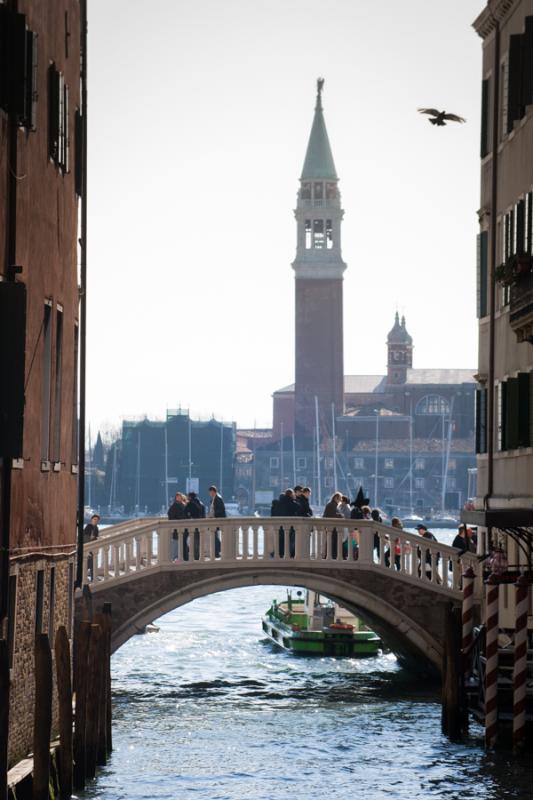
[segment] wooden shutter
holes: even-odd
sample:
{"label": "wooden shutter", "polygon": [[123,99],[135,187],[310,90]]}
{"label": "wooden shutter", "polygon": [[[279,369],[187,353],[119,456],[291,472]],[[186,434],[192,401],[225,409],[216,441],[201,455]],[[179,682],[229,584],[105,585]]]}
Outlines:
{"label": "wooden shutter", "polygon": [[522,102],[525,107],[533,103],[533,16],[528,16],[525,20],[525,31],[523,41],[523,97]]}
{"label": "wooden shutter", "polygon": [[489,121],[488,117],[490,100],[490,79],[486,78],[482,82],[481,120],[481,132],[480,155],[483,159],[488,153],[488,141]]}
{"label": "wooden shutter", "polygon": [[515,208],[516,228],[516,238],[515,251],[519,254],[523,253],[525,249],[525,203],[523,199],[518,201]]}
{"label": "wooden shutter", "polygon": [[487,274],[488,232],[484,231],[477,235],[477,315],[479,318],[487,315],[488,276]]}
{"label": "wooden shutter", "polygon": [[519,34],[510,36],[509,51],[508,92],[507,125],[507,133],[512,132],[514,121],[521,119],[524,114],[523,101],[523,45],[524,37]]}
{"label": "wooden shutter", "polygon": [[27,58],[26,54],[27,42],[26,19],[23,14],[11,13],[9,17],[7,48],[8,70],[8,110],[16,115],[20,120],[24,120],[26,108],[26,80]]}
{"label": "wooden shutter", "polygon": [[533,372],[528,373],[529,381],[529,436],[530,446],[533,445]]}
{"label": "wooden shutter", "polygon": [[525,243],[526,253],[531,254],[533,253],[532,244],[533,246],[533,194],[530,190],[526,197],[525,233]]}
{"label": "wooden shutter", "polygon": [[56,69],[54,64],[49,66],[48,94],[48,110],[49,144],[49,156],[54,162],[59,163],[61,142],[60,141],[61,130],[60,125],[60,99],[60,74]]}
{"label": "wooden shutter", "polygon": [[78,196],[81,196],[83,191],[83,137],[84,133],[83,126],[83,121],[80,110],[78,108],[75,113],[75,124],[74,133],[75,137],[74,148],[74,167],[75,191]]}
{"label": "wooden shutter", "polygon": [[23,456],[24,384],[25,370],[26,292],[25,284],[16,282],[0,282],[0,374],[10,378],[3,383],[0,395],[0,456],[6,458],[19,458]]}
{"label": "wooden shutter", "polygon": [[486,403],[487,395],[487,388],[482,388],[477,390],[475,396],[476,406],[476,453],[479,454],[486,453],[487,449],[486,431],[487,425],[487,407]]}
{"label": "wooden shutter", "polygon": [[519,373],[518,378],[518,447],[529,447],[531,442],[530,435],[530,377],[529,373]]}
{"label": "wooden shutter", "polygon": [[506,407],[505,411],[506,425],[506,449],[508,450],[517,448],[519,440],[519,421],[518,417],[519,401],[519,385],[518,378],[509,378],[506,383],[507,387],[506,394]]}
{"label": "wooden shutter", "polygon": [[34,130],[36,126],[37,81],[37,35],[30,31],[26,31],[26,63],[25,86],[25,110],[23,124],[28,128]]}

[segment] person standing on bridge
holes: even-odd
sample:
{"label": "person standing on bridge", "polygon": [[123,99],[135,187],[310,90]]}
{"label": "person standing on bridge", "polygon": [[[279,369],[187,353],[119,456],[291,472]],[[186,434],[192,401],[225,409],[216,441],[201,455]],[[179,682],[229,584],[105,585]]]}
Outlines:
{"label": "person standing on bridge", "polygon": [[311,493],[311,489],[308,487],[295,486],[294,488],[295,498],[300,508],[298,516],[307,517],[312,517],[313,515],[309,500]]}
{"label": "person standing on bridge", "polygon": [[[90,521],[85,527],[83,531],[83,540],[84,544],[97,539],[99,535],[99,531],[98,524],[100,520],[100,516],[97,514],[92,514]],[[88,572],[92,582],[93,578],[93,557],[91,553],[88,557],[87,564]]]}
{"label": "person standing on bridge", "polygon": [[[342,496],[339,492],[335,492],[325,507],[323,514],[323,518],[342,518],[343,516],[339,510],[339,506],[341,502]],[[332,531],[331,542],[332,555],[333,559],[337,559],[337,544],[338,536],[337,529],[335,526]]]}
{"label": "person standing on bridge", "polygon": [[[211,500],[208,512],[208,518],[224,518],[227,516],[224,502],[215,485],[211,485],[208,490]],[[221,547],[221,537],[220,530],[218,527],[215,532],[215,558],[220,557]]]}
{"label": "person standing on bridge", "polygon": [[[185,511],[186,499],[182,493],[177,492],[174,501],[169,508],[167,514],[169,520],[181,520],[187,518],[187,515]],[[174,529],[172,534],[171,547],[171,561],[177,561],[178,557],[178,530]]]}
{"label": "person standing on bridge", "polygon": [[[195,492],[189,492],[187,496],[188,501],[185,507],[185,514],[188,519],[201,519],[206,517],[206,512],[205,507]],[[194,549],[193,551],[195,560],[199,560],[199,542],[200,536],[199,531],[196,527],[192,535]],[[186,529],[187,537],[187,545],[186,552],[184,552],[184,560],[189,560],[189,535]]]}

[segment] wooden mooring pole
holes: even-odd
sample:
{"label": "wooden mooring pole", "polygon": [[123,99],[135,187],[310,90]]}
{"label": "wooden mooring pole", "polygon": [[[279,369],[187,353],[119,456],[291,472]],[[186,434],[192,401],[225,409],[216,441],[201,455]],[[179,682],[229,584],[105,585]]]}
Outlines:
{"label": "wooden mooring pole", "polygon": [[48,800],[49,796],[50,761],[50,744],[52,717],[52,696],[53,690],[52,667],[52,658],[48,635],[40,633],[35,638],[35,702],[33,748],[33,800]]}
{"label": "wooden mooring pole", "polygon": [[103,604],[103,613],[107,618],[107,624],[105,629],[106,635],[106,649],[105,672],[105,688],[107,701],[106,706],[106,740],[108,753],[112,752],[112,709],[111,664],[111,645],[112,623],[112,605],[109,601]]}
{"label": "wooden mooring pole", "polygon": [[97,714],[98,719],[97,738],[97,751],[96,762],[98,766],[106,765],[108,752],[107,741],[107,700],[106,681],[107,641],[107,635],[106,630],[108,617],[101,612],[97,612],[94,617],[94,623],[100,627],[101,633],[101,644],[97,656],[100,662],[99,667],[101,675],[98,706],[94,708],[93,713]]}
{"label": "wooden mooring pole", "polygon": [[70,648],[68,636],[65,626],[60,626],[56,632],[55,643],[55,654],[59,720],[59,738],[60,742],[59,755],[59,795],[62,800],[69,800],[72,794],[73,784],[73,730],[71,660]]}
{"label": "wooden mooring pole", "polygon": [[9,712],[10,694],[9,661],[9,653],[8,642],[4,639],[0,639],[0,800],[6,800],[7,796],[8,749]]}
{"label": "wooden mooring pole", "polygon": [[492,573],[486,581],[486,657],[485,680],[485,744],[488,749],[495,746],[497,739],[498,717],[498,645],[499,623],[499,577]]}
{"label": "wooden mooring pole", "polygon": [[462,665],[461,643],[462,639],[462,626],[461,609],[450,604],[445,611],[445,636],[443,668],[442,707],[442,731],[452,739],[459,739],[463,726]]}
{"label": "wooden mooring pole", "polygon": [[88,655],[91,630],[91,622],[83,621],[77,626],[77,634],[75,643],[76,649],[75,663],[76,667],[75,680],[75,692],[76,696],[74,742],[74,769],[73,778],[75,788],[80,790],[85,787],[86,769],[86,729],[87,707],[87,689]]}
{"label": "wooden mooring pole", "polygon": [[100,699],[103,681],[103,662],[101,655],[103,636],[101,627],[97,624],[90,624],[90,637],[88,661],[87,700],[86,739],[86,777],[90,779],[94,778],[96,773],[98,745]]}

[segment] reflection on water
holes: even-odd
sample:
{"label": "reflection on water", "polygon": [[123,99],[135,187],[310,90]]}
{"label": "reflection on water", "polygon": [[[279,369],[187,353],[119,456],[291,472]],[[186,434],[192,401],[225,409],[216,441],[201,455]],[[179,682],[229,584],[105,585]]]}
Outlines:
{"label": "reflection on water", "polygon": [[440,707],[434,687],[413,680],[390,655],[364,660],[298,658],[276,650],[262,639],[260,618],[274,597],[284,598],[281,587],[258,587],[236,590],[200,599],[159,619],[160,633],[134,637],[113,658],[114,696],[114,753],[84,797],[112,800],[137,798],[219,800],[274,800],[290,798],[309,800],[325,793],[329,798],[363,797],[367,800],[433,798],[491,800],[529,798],[533,769],[527,761],[515,764],[507,755],[484,755],[480,728],[474,727],[466,744],[451,744],[440,732]]}

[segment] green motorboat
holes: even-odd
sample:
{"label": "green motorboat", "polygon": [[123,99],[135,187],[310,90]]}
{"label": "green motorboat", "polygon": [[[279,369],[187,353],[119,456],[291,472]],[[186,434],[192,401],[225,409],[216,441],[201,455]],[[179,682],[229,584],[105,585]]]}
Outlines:
{"label": "green motorboat", "polygon": [[295,654],[340,657],[368,657],[378,655],[382,648],[382,640],[372,631],[365,629],[358,620],[330,601],[323,603],[315,592],[308,591],[304,600],[299,591],[297,598],[293,598],[289,591],[287,601],[279,603],[275,599],[262,620],[262,627],[264,632],[274,644]]}

